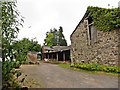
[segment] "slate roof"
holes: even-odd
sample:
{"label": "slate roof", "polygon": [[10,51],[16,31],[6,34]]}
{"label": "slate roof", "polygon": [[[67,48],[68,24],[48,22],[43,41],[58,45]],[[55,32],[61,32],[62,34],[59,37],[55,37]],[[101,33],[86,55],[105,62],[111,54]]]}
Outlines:
{"label": "slate roof", "polygon": [[56,52],[63,51],[70,50],[70,46],[43,46],[44,53],[46,53],[50,52],[48,53],[52,52]]}

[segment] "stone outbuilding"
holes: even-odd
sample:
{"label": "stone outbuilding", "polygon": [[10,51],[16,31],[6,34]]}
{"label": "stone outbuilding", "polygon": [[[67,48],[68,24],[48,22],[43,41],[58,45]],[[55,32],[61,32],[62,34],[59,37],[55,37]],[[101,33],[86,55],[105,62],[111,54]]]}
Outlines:
{"label": "stone outbuilding", "polygon": [[29,51],[27,54],[27,59],[29,63],[34,64],[39,64],[37,56],[38,56],[37,53],[38,52],[33,52]]}
{"label": "stone outbuilding", "polygon": [[105,32],[101,30],[98,30],[95,25],[93,21],[92,17],[89,16],[89,13],[91,13],[87,10],[81,21],[78,24],[73,32],[70,37],[71,41],[71,60],[72,64],[84,62],[85,63],[98,63],[104,65],[118,65],[119,58],[119,52],[120,50],[117,48],[119,48],[120,32],[120,28],[117,28],[114,30],[109,31]]}
{"label": "stone outbuilding", "polygon": [[42,59],[46,61],[49,60],[63,61],[70,61],[70,46],[43,46],[42,49]]}

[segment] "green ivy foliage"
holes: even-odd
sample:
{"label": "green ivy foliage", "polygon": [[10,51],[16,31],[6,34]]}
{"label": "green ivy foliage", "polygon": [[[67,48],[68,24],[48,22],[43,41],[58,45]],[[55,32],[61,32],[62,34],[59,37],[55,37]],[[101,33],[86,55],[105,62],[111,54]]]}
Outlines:
{"label": "green ivy foliage", "polygon": [[120,28],[120,9],[118,8],[107,9],[105,8],[95,7],[89,6],[87,10],[88,10],[89,16],[93,18],[92,19],[94,23],[94,24],[98,30],[106,31],[110,31],[115,29]]}

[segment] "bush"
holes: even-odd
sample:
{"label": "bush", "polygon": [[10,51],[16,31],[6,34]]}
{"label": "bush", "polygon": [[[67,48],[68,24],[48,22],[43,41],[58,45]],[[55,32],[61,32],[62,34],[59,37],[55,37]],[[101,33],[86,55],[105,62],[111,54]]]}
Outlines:
{"label": "bush", "polygon": [[21,62],[17,61],[15,63],[14,61],[14,66],[12,67],[16,68],[19,68],[20,67],[20,63]]}
{"label": "bush", "polygon": [[2,64],[2,75],[5,80],[8,80],[9,79],[9,75],[7,74],[11,73],[11,71],[15,68],[19,68],[21,64],[20,65],[19,61],[4,61]]}
{"label": "bush", "polygon": [[73,67],[85,70],[92,71],[100,71],[109,72],[120,73],[120,67],[118,66],[109,66],[105,65],[93,64],[87,64],[79,63],[81,64],[76,64],[73,66],[71,67]]}

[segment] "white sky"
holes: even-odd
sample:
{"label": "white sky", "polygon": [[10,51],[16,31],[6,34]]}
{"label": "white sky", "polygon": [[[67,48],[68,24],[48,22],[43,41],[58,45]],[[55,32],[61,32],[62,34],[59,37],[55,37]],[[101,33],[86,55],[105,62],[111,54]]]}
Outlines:
{"label": "white sky", "polygon": [[[71,44],[70,40],[70,36],[81,19],[85,13],[87,8],[87,6],[97,6],[106,8],[117,7],[118,7],[118,3],[120,0],[17,0],[18,4],[18,9],[23,17],[25,17],[24,21],[25,21],[23,25],[24,25],[23,29],[22,27],[18,36],[19,39],[21,39],[25,37],[31,39],[36,37],[38,42],[42,45],[46,36],[46,32],[50,30],[52,28],[57,28],[58,30],[59,26],[62,26],[63,28],[63,34],[64,34],[68,44],[69,45]],[[107,5],[110,4],[110,6]]]}

